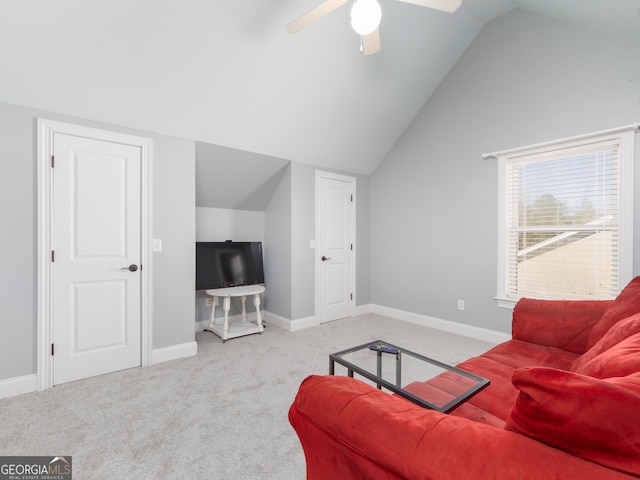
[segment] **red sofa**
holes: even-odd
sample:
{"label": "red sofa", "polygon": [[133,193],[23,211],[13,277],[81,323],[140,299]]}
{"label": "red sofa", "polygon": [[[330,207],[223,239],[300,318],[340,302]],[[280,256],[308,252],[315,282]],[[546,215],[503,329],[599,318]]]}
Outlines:
{"label": "red sofa", "polygon": [[[448,415],[426,409],[353,378],[338,376],[311,376],[304,380],[289,413],[289,419],[301,440],[307,463],[307,479],[428,479],[432,480],[625,479],[640,477],[640,277],[636,277],[613,301],[548,301],[524,299],[518,302],[513,312],[512,339],[493,348],[482,355],[464,362],[458,367],[492,380],[490,386]],[[437,388],[427,381],[411,388]]]}

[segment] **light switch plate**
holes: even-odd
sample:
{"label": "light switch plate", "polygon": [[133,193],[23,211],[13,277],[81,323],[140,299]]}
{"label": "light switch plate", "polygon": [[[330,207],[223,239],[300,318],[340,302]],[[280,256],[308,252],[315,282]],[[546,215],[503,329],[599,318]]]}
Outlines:
{"label": "light switch plate", "polygon": [[161,252],[162,250],[162,240],[160,239],[153,239],[153,244],[152,246],[153,252]]}

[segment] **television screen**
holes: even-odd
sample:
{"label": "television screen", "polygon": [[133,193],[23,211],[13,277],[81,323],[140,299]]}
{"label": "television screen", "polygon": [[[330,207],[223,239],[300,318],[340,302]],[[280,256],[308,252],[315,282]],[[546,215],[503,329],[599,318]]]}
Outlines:
{"label": "television screen", "polygon": [[261,242],[196,242],[196,290],[204,290],[247,285],[264,284],[264,274]]}

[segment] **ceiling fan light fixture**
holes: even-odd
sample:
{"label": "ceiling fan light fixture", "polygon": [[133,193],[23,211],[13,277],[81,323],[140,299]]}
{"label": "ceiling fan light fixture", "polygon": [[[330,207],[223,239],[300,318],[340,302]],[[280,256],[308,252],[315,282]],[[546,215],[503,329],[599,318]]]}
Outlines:
{"label": "ceiling fan light fixture", "polygon": [[374,32],[378,28],[381,21],[381,13],[382,15],[380,4],[375,0],[355,0],[351,9],[351,26],[359,35],[368,35]]}

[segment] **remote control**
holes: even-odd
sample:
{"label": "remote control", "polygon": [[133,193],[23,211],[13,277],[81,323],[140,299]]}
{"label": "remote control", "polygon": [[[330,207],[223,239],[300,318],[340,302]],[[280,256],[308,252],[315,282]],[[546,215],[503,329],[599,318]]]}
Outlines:
{"label": "remote control", "polygon": [[367,347],[371,350],[388,353],[396,354],[398,353],[398,349],[382,343],[375,343],[377,344],[372,344]]}

